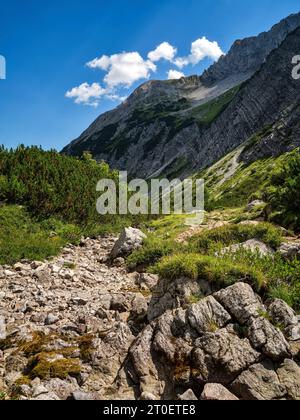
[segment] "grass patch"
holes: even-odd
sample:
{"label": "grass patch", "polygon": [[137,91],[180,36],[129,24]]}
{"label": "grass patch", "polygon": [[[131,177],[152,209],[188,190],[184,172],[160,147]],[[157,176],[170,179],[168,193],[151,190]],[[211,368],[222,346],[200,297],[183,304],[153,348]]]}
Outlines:
{"label": "grass patch", "polygon": [[75,242],[81,237],[76,235],[76,228],[72,225],[65,225],[64,231],[54,233],[49,230],[45,229],[42,225],[31,218],[24,208],[17,206],[5,206],[0,208],[0,264],[12,264],[23,259],[34,260],[43,260],[58,254],[61,248],[69,242]]}
{"label": "grass patch", "polygon": [[[125,217],[116,216],[115,223],[99,224],[95,223],[81,227],[74,224],[66,223],[54,218],[47,219],[40,221],[31,215],[24,206],[10,205],[5,205],[0,208],[0,265],[6,264],[11,265],[23,259],[31,260],[44,260],[57,255],[63,247],[70,243],[78,246],[81,236],[95,238],[104,234],[116,234],[120,232],[123,227],[131,225],[132,221]],[[76,268],[72,266],[65,268]],[[135,221],[138,222],[138,217]]]}
{"label": "grass patch", "polygon": [[215,283],[221,286],[228,286],[239,281],[245,281],[251,283],[259,291],[264,285],[264,278],[263,273],[246,265],[246,264],[234,262],[229,259],[222,259],[215,257],[187,253],[189,254],[179,254],[164,258],[156,266],[154,271],[164,278],[166,278],[172,281],[184,277],[195,280],[200,279]]}
{"label": "grass patch", "polygon": [[75,377],[80,374],[81,369],[79,359],[72,359],[58,358],[57,354],[45,353],[39,353],[38,355],[34,356],[29,360],[28,365],[26,369],[26,373],[30,379],[40,378],[41,379],[47,379],[54,378],[65,379],[69,376]]}
{"label": "grass patch", "polygon": [[191,113],[193,117],[197,120],[200,125],[208,125],[212,123],[227,107],[233,99],[238,92],[241,86],[237,86],[227,91],[221,95],[217,98],[210,101],[193,109]]}
{"label": "grass patch", "polygon": [[166,240],[153,236],[149,236],[145,241],[142,247],[131,254],[127,259],[127,264],[130,269],[141,267],[145,268],[151,266],[157,262],[163,257],[174,253],[177,248],[179,251],[179,246],[172,240]]}
{"label": "grass patch", "polygon": [[209,281],[222,287],[226,287],[236,282],[242,281],[251,284],[264,298],[268,297],[282,299],[298,312],[300,311],[300,261],[287,261],[277,254],[273,257],[262,257],[257,254],[242,250],[234,255],[229,254],[221,258],[210,256],[191,253],[178,254],[163,258],[154,268],[154,272],[171,281],[184,277],[195,280],[200,279]]}
{"label": "grass patch", "polygon": [[260,223],[257,225],[226,225],[219,228],[204,231],[200,234],[193,236],[190,240],[192,247],[199,252],[204,253],[210,253],[215,252],[220,249],[237,243],[241,243],[254,238],[263,242],[273,248],[277,248],[282,243],[282,234],[278,228],[269,223]]}
{"label": "grass patch", "polygon": [[149,237],[144,242],[143,246],[139,249],[133,252],[127,259],[127,264],[130,269],[141,267],[146,268],[158,262],[162,257],[173,254],[178,251],[182,250],[183,245],[176,242],[176,237],[188,227],[185,225],[186,215],[170,215],[150,222],[144,225],[144,229]]}

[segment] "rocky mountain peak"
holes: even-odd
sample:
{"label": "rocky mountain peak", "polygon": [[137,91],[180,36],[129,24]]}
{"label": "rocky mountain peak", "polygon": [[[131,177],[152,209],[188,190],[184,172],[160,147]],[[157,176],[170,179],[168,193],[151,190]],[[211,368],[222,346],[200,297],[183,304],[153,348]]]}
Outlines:
{"label": "rocky mountain peak", "polygon": [[204,73],[201,79],[204,84],[211,85],[233,74],[252,74],[259,69],[261,65],[269,54],[283,42],[287,35],[296,29],[300,24],[300,13],[291,15],[272,27],[270,31],[262,33],[256,37],[248,37],[250,38],[236,40],[227,55],[221,57],[219,61],[213,65],[206,71]]}
{"label": "rocky mountain peak", "polygon": [[[290,16],[276,25],[272,29],[257,36],[235,41],[227,55],[223,56],[201,76],[196,75],[176,80],[161,81],[157,80],[148,81],[136,89],[125,102],[115,109],[100,116],[81,136],[66,147],[62,152],[70,155],[81,156],[84,151],[90,151],[97,160],[106,160],[114,169],[127,170],[130,176],[149,178],[154,176],[181,177],[189,175],[210,165],[241,144],[254,134],[280,117],[279,113],[293,104],[299,90],[286,76],[287,72],[292,72],[284,60],[290,65],[292,55],[299,53],[299,38],[297,34],[288,42],[286,37],[300,26],[300,13]],[[291,44],[289,56],[285,53],[286,46],[278,53],[279,61],[270,60],[272,51],[280,50],[284,41]],[[277,89],[285,94],[277,95]]]}

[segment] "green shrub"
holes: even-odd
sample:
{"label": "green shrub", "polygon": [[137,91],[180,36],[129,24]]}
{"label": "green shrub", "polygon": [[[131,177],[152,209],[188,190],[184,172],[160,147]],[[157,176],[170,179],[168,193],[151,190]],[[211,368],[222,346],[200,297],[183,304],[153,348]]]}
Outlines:
{"label": "green shrub", "polygon": [[44,151],[36,147],[28,148],[21,146],[14,150],[7,150],[0,147],[0,199],[13,204],[25,205],[31,213],[42,220],[54,217],[72,223],[84,225],[91,222],[108,223],[113,221],[114,216],[99,216],[96,210],[96,201],[99,195],[96,190],[97,182],[104,178],[117,179],[118,173],[110,170],[108,164],[95,162],[89,154],[84,154],[82,159],[66,156],[53,151]]}

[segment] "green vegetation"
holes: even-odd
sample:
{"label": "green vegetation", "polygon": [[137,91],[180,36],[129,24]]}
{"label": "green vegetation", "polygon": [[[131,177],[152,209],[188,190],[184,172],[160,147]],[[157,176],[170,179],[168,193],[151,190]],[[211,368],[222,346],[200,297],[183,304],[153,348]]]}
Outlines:
{"label": "green vegetation", "polygon": [[54,151],[45,152],[36,147],[28,148],[21,146],[15,150],[7,150],[0,147],[0,264],[12,264],[23,259],[40,260],[56,255],[62,247],[69,243],[77,244],[82,236],[96,237],[105,233],[118,233],[123,227],[139,221],[139,218],[115,216],[100,216],[96,210],[96,202],[99,195],[96,190],[97,183],[101,178],[117,179],[117,172],[111,171],[105,163],[96,164],[89,153],[85,153],[81,159],[61,155]]}
{"label": "green vegetation", "polygon": [[285,162],[272,174],[271,185],[267,190],[266,196],[269,201],[274,212],[273,217],[274,220],[282,223],[295,229],[300,229],[300,154],[298,149],[289,155],[289,159]]}
{"label": "green vegetation", "polygon": [[153,237],[155,236],[150,236],[145,242],[143,247],[132,254],[128,257],[127,262],[128,267],[132,269],[139,267],[143,267],[145,268],[157,262],[164,256],[172,254],[176,248],[176,244],[171,240],[165,240],[158,238]]}
{"label": "green vegetation", "polygon": [[[300,261],[287,261],[277,254],[272,257],[263,257],[258,253],[253,253],[242,249],[234,254],[229,253],[220,257],[216,254],[220,249],[255,238],[262,241],[275,249],[280,245],[283,240],[281,230],[270,223],[263,223],[246,225],[234,223],[242,213],[243,209],[238,208],[212,212],[207,215],[207,225],[220,221],[228,221],[226,225],[210,229],[204,227],[200,232],[179,242],[178,237],[183,234],[183,239],[186,228],[184,224],[185,216],[171,216],[153,221],[146,225],[152,230],[148,239],[141,248],[128,257],[127,262],[129,268],[136,269],[142,268],[173,281],[179,278],[184,277],[195,280],[206,280],[220,287],[225,287],[239,281],[249,282],[263,297],[277,297],[283,299],[296,310],[300,312]],[[196,303],[202,296],[190,296],[187,303]]]}
{"label": "green vegetation", "polygon": [[144,226],[149,230],[154,232],[152,233],[148,233],[148,239],[144,242],[143,247],[133,252],[127,259],[127,264],[130,269],[138,268],[146,268],[154,264],[164,256],[172,254],[177,250],[183,247],[175,241],[176,236],[187,228],[184,224],[186,215],[171,215],[160,219],[149,222]]}
{"label": "green vegetation", "polygon": [[23,259],[36,260],[41,260],[56,255],[63,246],[70,242],[75,243],[80,237],[80,230],[74,225],[52,220],[50,226],[43,222],[36,222],[23,207],[14,205],[6,206],[0,207],[0,264],[13,264]]}
{"label": "green vegetation", "polygon": [[152,270],[159,275],[172,281],[179,278],[184,277],[195,280],[200,279],[204,279],[221,287],[225,287],[236,282],[241,281],[247,282],[253,286],[256,291],[266,296],[283,299],[285,301],[296,310],[300,312],[300,261],[287,262],[277,255],[274,258],[270,257],[262,257],[258,254],[242,251],[234,255],[229,254],[221,258],[214,256],[210,256],[191,253],[182,253],[163,258]]}
{"label": "green vegetation", "polygon": [[34,356],[29,360],[28,365],[26,371],[26,375],[32,380],[36,378],[44,379],[57,378],[61,379],[65,379],[69,376],[78,376],[81,370],[79,359],[74,359],[58,358],[56,354],[46,353],[39,353],[38,355]]}
{"label": "green vegetation", "polygon": [[100,220],[95,205],[97,197],[96,185],[101,178],[117,179],[118,173],[110,170],[107,164],[103,163],[98,164],[92,159],[90,154],[84,154],[82,159],[78,159],[61,155],[54,151],[45,152],[36,147],[26,148],[21,146],[14,150],[0,149],[0,173],[1,177],[0,192],[0,200],[15,204],[25,205],[33,215],[37,216],[41,219],[46,219],[52,217],[57,217],[67,222],[82,224],[110,221],[107,217]]}
{"label": "green vegetation", "polygon": [[232,176],[226,177],[226,175],[230,170],[236,155],[239,151],[233,152],[209,169],[198,174],[196,178],[204,178],[208,189],[210,199],[208,205],[210,209],[240,207],[244,206],[250,201],[256,199],[262,199],[267,202],[271,203],[273,211],[279,214],[278,221],[282,221],[286,226],[297,227],[298,223],[299,193],[299,179],[300,175],[299,154],[299,148],[294,151],[286,153],[278,157],[272,157],[264,159],[260,159],[248,165],[242,163],[238,163],[237,167],[233,172]]}
{"label": "green vegetation", "polygon": [[218,97],[218,98],[212,100],[205,104],[201,105],[197,107],[192,110],[192,115],[201,127],[201,125],[208,125],[212,123],[227,107],[233,99],[240,89],[240,86],[236,86]]}
{"label": "green vegetation", "polygon": [[219,228],[207,230],[200,235],[197,235],[190,239],[193,246],[198,252],[205,253],[210,253],[237,243],[241,243],[254,238],[263,242],[275,249],[282,243],[282,234],[278,228],[269,223],[260,223],[257,225],[247,225],[235,224],[225,225]]}
{"label": "green vegetation", "polygon": [[239,281],[245,281],[251,283],[259,291],[264,285],[264,280],[263,273],[253,269],[245,264],[234,262],[228,259],[188,253],[190,254],[179,254],[164,258],[160,263],[158,263],[154,270],[161,276],[168,279],[173,280],[183,277],[189,278],[194,280],[201,279],[223,286],[227,286]]}

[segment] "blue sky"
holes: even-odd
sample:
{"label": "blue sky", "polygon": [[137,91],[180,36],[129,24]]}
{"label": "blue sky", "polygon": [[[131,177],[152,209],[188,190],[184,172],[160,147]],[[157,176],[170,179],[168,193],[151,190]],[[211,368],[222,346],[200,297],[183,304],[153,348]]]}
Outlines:
{"label": "blue sky", "polygon": [[[101,113],[116,106],[120,102],[108,98],[114,96],[126,96],[136,87],[146,80],[143,75],[152,79],[166,79],[169,70],[191,74],[199,74],[210,64],[218,48],[226,53],[234,40],[256,34],[269,28],[287,15],[299,11],[299,0],[209,0],[114,0],[110,2],[99,0],[53,0],[47,3],[36,0],[2,0],[0,6],[0,55],[5,56],[7,64],[7,80],[0,80],[0,143],[8,147],[14,147],[21,143],[40,145],[46,149],[55,148],[59,150],[71,140],[75,138]],[[138,60],[138,66],[124,75],[124,64],[121,58]],[[161,44],[167,42],[161,50],[152,54],[150,62],[148,54]],[[208,46],[210,56],[200,60],[202,50],[206,51]],[[177,67],[176,58],[184,58],[185,66]],[[194,51],[191,55],[191,44],[197,40]],[[218,44],[207,44],[203,37]],[[139,54],[121,56],[122,52]],[[172,47],[178,51],[172,58]],[[71,91],[85,83],[82,89]],[[88,63],[104,56],[101,60]],[[97,97],[88,97],[94,93]]]}

